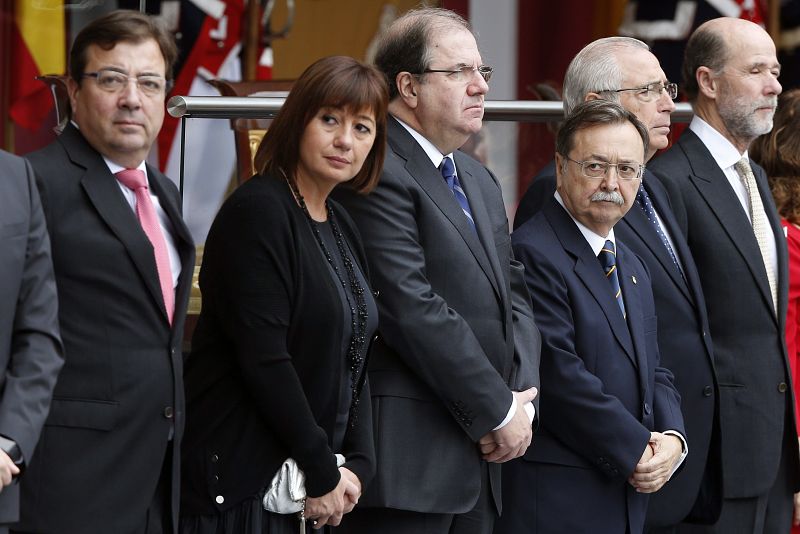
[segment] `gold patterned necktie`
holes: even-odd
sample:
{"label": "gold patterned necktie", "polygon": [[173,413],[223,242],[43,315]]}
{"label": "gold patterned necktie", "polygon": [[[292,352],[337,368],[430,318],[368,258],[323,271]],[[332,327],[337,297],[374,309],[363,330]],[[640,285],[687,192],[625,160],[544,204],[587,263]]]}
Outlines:
{"label": "gold patterned necktie", "polygon": [[773,310],[777,310],[777,277],[769,258],[768,239],[772,239],[773,235],[767,219],[766,214],[753,172],[747,158],[741,158],[734,166],[744,185],[749,199],[749,212],[754,234],[758,243],[763,263],[766,271],[773,304]]}

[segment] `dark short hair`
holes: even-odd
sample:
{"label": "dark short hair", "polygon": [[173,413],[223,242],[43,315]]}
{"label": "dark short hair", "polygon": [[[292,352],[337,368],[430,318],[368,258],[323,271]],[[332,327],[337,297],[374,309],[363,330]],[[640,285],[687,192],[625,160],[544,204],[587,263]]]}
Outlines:
{"label": "dark short hair", "polygon": [[683,83],[682,88],[690,102],[695,102],[699,92],[696,76],[697,69],[702,66],[709,68],[712,72],[717,73],[722,71],[728,59],[729,52],[722,33],[712,27],[700,26],[690,37],[685,47],[682,71]]}
{"label": "dark short hair", "polygon": [[467,31],[474,34],[470,25],[464,18],[452,11],[440,8],[421,8],[410,10],[393,22],[380,38],[375,57],[375,64],[385,75],[388,82],[390,101],[399,95],[396,82],[397,75],[402,72],[417,74],[423,73],[429,67],[432,54],[430,47],[431,37],[436,30],[448,27]]}
{"label": "dark short hair", "polygon": [[750,145],[748,152],[750,157],[765,169],[778,212],[783,217],[795,224],[800,224],[800,89],[793,89],[779,95],[777,109],[773,119],[773,128],[770,132],[759,137]]}
{"label": "dark short hair", "polygon": [[386,146],[388,94],[384,76],[374,67],[347,56],[331,56],[320,59],[307,68],[294,84],[282,107],[268,129],[255,156],[255,168],[262,174],[280,175],[282,170],[290,179],[296,170],[300,159],[300,144],[307,126],[321,108],[330,107],[350,110],[355,112],[366,109],[375,113],[376,133],[374,143],[360,171],[348,184],[357,191],[363,193],[369,192],[378,182],[382,169]]}
{"label": "dark short hair", "polygon": [[161,19],[132,10],[115,10],[92,21],[79,32],[70,50],[69,59],[69,74],[74,81],[80,84],[84,73],[87,61],[86,52],[91,45],[96,45],[105,50],[111,50],[118,42],[128,42],[137,44],[150,39],[155,40],[160,48],[165,64],[165,76],[167,80],[172,80],[172,70],[178,54],[174,38]]}
{"label": "dark short hair", "polygon": [[648,152],[649,136],[647,129],[632,112],[628,111],[619,104],[609,100],[596,99],[581,103],[573,109],[572,113],[568,115],[558,133],[556,143],[556,152],[564,156],[568,156],[574,145],[574,136],[581,130],[597,126],[623,124],[629,122],[635,127],[643,142],[644,155]]}

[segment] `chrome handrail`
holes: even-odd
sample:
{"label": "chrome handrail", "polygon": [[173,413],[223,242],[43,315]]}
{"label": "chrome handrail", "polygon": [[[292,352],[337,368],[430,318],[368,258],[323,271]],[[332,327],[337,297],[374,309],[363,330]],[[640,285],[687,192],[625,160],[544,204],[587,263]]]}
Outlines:
{"label": "chrome handrail", "polygon": [[[273,118],[286,99],[282,97],[230,97],[210,96],[196,97],[179,95],[169,99],[167,109],[171,116],[179,118],[214,118],[218,119],[247,118]],[[562,103],[557,101],[486,100],[484,120],[491,121],[546,122],[556,122],[563,119],[563,110]],[[676,110],[671,114],[672,122],[690,122],[693,115],[689,103],[676,103]]]}

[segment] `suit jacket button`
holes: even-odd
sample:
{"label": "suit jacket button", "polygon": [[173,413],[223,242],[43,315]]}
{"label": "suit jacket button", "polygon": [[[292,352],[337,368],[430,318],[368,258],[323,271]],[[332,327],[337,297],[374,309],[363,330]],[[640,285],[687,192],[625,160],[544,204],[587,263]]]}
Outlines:
{"label": "suit jacket button", "polygon": [[168,419],[172,419],[174,414],[173,409],[171,406],[167,406],[166,408],[165,406],[163,413],[164,417]]}
{"label": "suit jacket button", "polygon": [[212,454],[212,455],[210,458],[210,459],[212,463],[216,463],[219,459],[218,455],[216,454]]}
{"label": "suit jacket button", "polygon": [[225,499],[224,498],[222,495],[217,495],[215,498],[215,502],[220,505],[223,504]]}
{"label": "suit jacket button", "polygon": [[711,397],[713,392],[712,386],[708,385],[703,388],[703,396],[707,397]]}
{"label": "suit jacket button", "polygon": [[650,407],[649,403],[645,402],[643,407],[645,415],[650,415],[652,410],[651,409],[651,405]]}
{"label": "suit jacket button", "polygon": [[778,390],[781,394],[782,393],[786,392],[787,388],[787,384],[783,382],[780,382],[778,386]]}

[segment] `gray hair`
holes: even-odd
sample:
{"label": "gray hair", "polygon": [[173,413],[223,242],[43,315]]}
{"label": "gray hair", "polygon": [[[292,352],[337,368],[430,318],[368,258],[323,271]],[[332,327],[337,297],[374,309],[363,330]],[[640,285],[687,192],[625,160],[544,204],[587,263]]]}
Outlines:
{"label": "gray hair", "polygon": [[408,11],[389,26],[379,41],[375,56],[375,65],[387,77],[390,101],[399,95],[396,80],[398,74],[405,71],[414,74],[422,73],[429,67],[433,52],[430,46],[431,37],[436,31],[444,28],[462,30],[474,33],[469,23],[461,16],[450,10],[438,8],[420,8]]}
{"label": "gray hair", "polygon": [[[649,46],[642,41],[629,37],[614,36],[595,40],[584,47],[572,60],[565,73],[563,88],[563,103],[565,116],[570,114],[577,105],[584,101],[587,94],[593,92],[599,93],[619,89],[623,81],[624,76],[617,59],[617,51],[627,48],[635,48],[650,51]],[[604,98],[619,103],[619,93],[605,93]]]}
{"label": "gray hair", "polygon": [[632,112],[628,111],[619,104],[608,100],[597,99],[583,102],[577,105],[567,117],[558,133],[556,141],[556,152],[564,156],[568,156],[574,145],[574,138],[578,131],[596,126],[612,125],[630,123],[635,127],[642,140],[644,150],[643,154],[647,154],[649,143],[649,135],[647,129]]}

